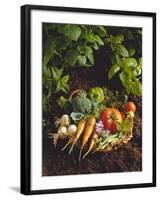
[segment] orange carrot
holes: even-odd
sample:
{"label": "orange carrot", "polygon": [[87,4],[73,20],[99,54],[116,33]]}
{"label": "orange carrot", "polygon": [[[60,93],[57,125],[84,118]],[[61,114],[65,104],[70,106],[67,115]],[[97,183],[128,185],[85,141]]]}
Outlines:
{"label": "orange carrot", "polygon": [[83,136],[82,140],[82,144],[79,155],[79,161],[81,159],[81,155],[83,148],[88,141],[90,137],[93,132],[95,125],[96,121],[95,117],[91,116],[87,119],[86,125]]}
{"label": "orange carrot", "polygon": [[69,154],[72,152],[73,148],[77,141],[80,137],[84,130],[86,124],[86,120],[80,120],[78,123],[76,135],[74,139],[73,138],[73,142],[69,152]]}
{"label": "orange carrot", "polygon": [[82,159],[84,159],[90,152],[94,146],[95,145],[95,141],[98,137],[98,135],[95,131],[94,133],[90,143],[88,151],[86,152]]}

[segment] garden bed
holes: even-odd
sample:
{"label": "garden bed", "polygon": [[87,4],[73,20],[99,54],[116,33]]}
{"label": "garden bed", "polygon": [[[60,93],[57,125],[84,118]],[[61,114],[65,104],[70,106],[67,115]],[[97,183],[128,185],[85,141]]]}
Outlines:
{"label": "garden bed", "polygon": [[[135,67],[136,65],[136,75],[132,79],[130,83],[133,85],[133,89],[129,84],[127,79],[118,78],[124,72],[122,71],[114,73],[110,66],[114,67],[111,57],[113,56],[110,47],[107,45],[101,46],[96,54],[94,51],[94,63],[90,66],[84,67],[80,65],[64,68],[63,74],[68,74],[65,75],[68,82],[63,88],[57,90],[57,88],[48,91],[48,83],[45,76],[49,76],[48,80],[51,80],[46,67],[44,74],[43,94],[45,98],[43,110],[43,133],[42,144],[43,148],[42,163],[42,175],[46,176],[67,175],[80,174],[107,173],[112,172],[117,172],[142,171],[142,98],[140,89],[141,83],[141,72],[137,71],[141,69],[141,61],[136,61],[141,55],[141,51],[136,53],[134,59],[132,56],[126,55],[126,50],[119,54],[119,58],[127,67],[127,71],[124,73],[129,73],[130,76],[132,72],[128,70],[130,63]],[[92,151],[85,159],[79,159],[79,153],[81,148],[82,138],[82,134],[77,142],[71,154],[68,153],[71,145],[69,145],[63,152],[62,149],[70,139],[67,137],[63,140],[58,140],[56,146],[52,143],[54,143],[49,134],[57,133],[57,128],[55,124],[55,118],[59,118],[66,113],[70,116],[70,113],[73,112],[73,108],[67,108],[67,111],[58,104],[57,101],[62,95],[65,99],[69,99],[70,96],[74,91],[79,90],[85,91],[88,96],[88,91],[92,88],[98,87],[107,89],[106,97],[109,96],[106,107],[115,107],[116,109],[125,113],[125,118],[127,118],[127,113],[124,108],[125,104],[120,106],[119,103],[123,104],[119,98],[127,95],[127,102],[133,102],[136,106],[136,111],[134,111],[134,123],[132,133],[132,137],[125,144],[121,143],[117,148],[113,148],[107,152],[96,152]],[[43,38],[44,42],[50,33],[50,28]],[[86,152],[89,147],[89,141],[82,150]],[[117,29],[111,28],[112,35],[117,34]],[[45,68],[48,63],[52,64],[52,59],[45,64]],[[110,133],[114,134],[117,132],[110,129]],[[141,39],[134,45],[139,49],[138,43]],[[109,78],[107,78],[107,73],[111,70]],[[124,70],[122,65],[120,70]],[[77,124],[72,119],[72,123]],[[129,47],[127,40],[126,46]],[[134,43],[132,39],[130,44]],[[58,64],[57,57],[55,58],[55,59]],[[90,56],[90,61],[93,62],[93,61]],[[122,30],[119,27],[118,31]],[[99,119],[96,118],[97,123]],[[45,56],[45,50],[44,52],[44,58]],[[48,69],[52,69],[49,66]],[[119,97],[116,97],[117,93]],[[114,100],[114,99],[118,98],[118,100]],[[124,39],[121,38],[117,40]],[[115,104],[112,103],[115,101]]]}
{"label": "garden bed", "polygon": [[[81,174],[96,173],[117,172],[140,171],[142,170],[142,135],[141,129],[142,131],[141,110],[141,97],[130,96],[130,100],[134,102],[137,106],[137,111],[135,115],[134,121],[133,136],[132,140],[127,144],[123,146],[116,150],[111,151],[106,153],[100,152],[90,155],[85,159],[79,162],[78,158],[79,154],[79,147],[75,148],[71,155],[68,154],[68,151],[61,152],[62,147],[65,145],[66,141],[60,141],[55,149],[54,145],[48,136],[48,132],[44,128],[43,143],[43,169],[42,176],[65,175]],[[96,80],[93,80],[93,75],[94,69],[91,75],[84,70],[77,72],[79,70],[71,71],[71,91],[77,88],[84,89],[86,90],[97,85]],[[49,117],[50,124],[54,122],[54,117]],[[51,127],[54,129],[54,126]]]}

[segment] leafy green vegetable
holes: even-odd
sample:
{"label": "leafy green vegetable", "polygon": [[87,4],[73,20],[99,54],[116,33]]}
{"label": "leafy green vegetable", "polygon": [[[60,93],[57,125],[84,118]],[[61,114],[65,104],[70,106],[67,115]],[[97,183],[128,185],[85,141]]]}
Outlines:
{"label": "leafy green vegetable", "polygon": [[103,102],[104,98],[104,93],[102,88],[100,87],[95,87],[91,88],[88,92],[88,96],[91,100],[95,100],[98,104]]}
{"label": "leafy green vegetable", "polygon": [[70,115],[73,121],[76,122],[82,119],[82,117],[83,119],[85,115],[81,113],[72,112]]}
{"label": "leafy green vegetable", "polygon": [[73,111],[77,113],[81,113],[87,115],[91,113],[92,106],[92,102],[87,98],[87,94],[84,92],[79,92],[71,101],[73,109]]}

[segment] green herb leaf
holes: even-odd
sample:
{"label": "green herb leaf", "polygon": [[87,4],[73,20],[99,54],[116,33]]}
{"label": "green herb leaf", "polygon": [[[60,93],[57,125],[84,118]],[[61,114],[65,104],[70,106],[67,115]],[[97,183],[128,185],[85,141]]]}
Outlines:
{"label": "green herb leaf", "polygon": [[135,52],[135,49],[134,48],[130,48],[129,51],[129,55],[130,57],[134,56]]}
{"label": "green herb leaf", "polygon": [[96,42],[94,43],[93,44],[93,48],[96,50],[100,49],[99,48],[99,47]]}
{"label": "green herb leaf", "polygon": [[142,66],[142,58],[141,56],[138,60],[139,65]]}
{"label": "green herb leaf", "polygon": [[56,89],[56,92],[58,92],[62,90],[64,93],[67,93],[69,89],[68,80],[69,82],[69,75],[66,75],[64,76],[58,81]]}
{"label": "green herb leaf", "polygon": [[138,96],[140,96],[142,95],[142,86],[139,80],[135,79],[136,80],[132,80],[127,72],[124,71],[120,73],[120,79],[122,83],[122,84],[126,90],[129,95],[131,93]]}
{"label": "green herb leaf", "polygon": [[74,66],[76,64],[79,54],[78,50],[74,49],[70,50],[69,50],[66,55],[65,58],[65,62],[71,66]]}
{"label": "green herb leaf", "polygon": [[68,101],[68,99],[62,96],[61,95],[57,101],[58,105],[62,108],[66,107],[65,106]]}
{"label": "green herb leaf", "polygon": [[98,26],[96,32],[102,37],[106,36],[107,34],[107,30],[102,26]]}
{"label": "green herb leaf", "polygon": [[95,64],[94,63],[93,51],[91,47],[87,46],[85,46],[84,49],[84,53],[87,58],[88,58],[91,63],[91,64]]}
{"label": "green herb leaf", "polygon": [[51,72],[49,68],[45,65],[44,64],[42,69],[43,77],[45,80],[46,78],[46,80],[51,78]]}
{"label": "green herb leaf", "polygon": [[128,51],[123,45],[120,44],[117,46],[117,50],[118,54],[124,57],[128,57],[129,55]]}
{"label": "green herb leaf", "polygon": [[44,53],[44,57],[43,61],[44,65],[47,65],[51,58],[53,57],[55,48],[56,48],[55,40],[53,39],[51,39],[47,41],[46,48],[44,49],[46,49]]}
{"label": "green herb leaf", "polygon": [[120,65],[121,61],[120,56],[115,52],[114,52],[111,59],[112,61],[113,66],[115,64],[116,64]]}
{"label": "green herb leaf", "polygon": [[127,67],[131,68],[134,68],[138,65],[136,59],[134,58],[126,58],[123,62],[124,69],[125,68],[129,68]]}
{"label": "green herb leaf", "polygon": [[57,81],[55,82],[59,81],[59,80],[61,77],[63,73],[63,68],[58,68],[54,66],[52,67],[51,68],[52,74],[54,81]]}
{"label": "green herb leaf", "polygon": [[96,42],[100,45],[104,45],[104,43],[101,38],[97,35],[95,35],[94,38]]}
{"label": "green herb leaf", "polygon": [[109,80],[112,79],[113,76],[120,70],[120,66],[118,64],[114,64],[113,66],[112,64],[112,68],[111,66],[108,73],[108,78]]}
{"label": "green herb leaf", "polygon": [[90,31],[91,32],[87,32],[86,39],[87,41],[92,43],[96,42],[100,45],[104,45],[104,43],[101,38],[97,35]]}
{"label": "green herb leaf", "polygon": [[140,96],[142,95],[142,83],[141,85],[140,81],[136,80],[133,82],[132,83],[130,88],[130,92],[135,95]]}
{"label": "green herb leaf", "polygon": [[81,32],[81,28],[77,25],[65,25],[63,28],[64,35],[70,39],[70,40],[77,41],[79,39]]}
{"label": "green herb leaf", "polygon": [[82,56],[78,56],[77,59],[78,64],[81,64],[79,65],[84,66],[86,63],[86,57],[81,55]]}
{"label": "green herb leaf", "polygon": [[115,44],[121,44],[124,40],[124,35],[122,34],[117,34],[119,35],[115,35],[112,40]]}

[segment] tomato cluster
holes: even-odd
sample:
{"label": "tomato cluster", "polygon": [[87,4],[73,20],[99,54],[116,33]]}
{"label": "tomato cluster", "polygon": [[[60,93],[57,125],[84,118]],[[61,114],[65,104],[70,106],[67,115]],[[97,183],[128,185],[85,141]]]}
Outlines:
{"label": "tomato cluster", "polygon": [[[101,119],[104,125],[104,128],[109,130],[111,133],[115,133],[117,130],[117,123],[121,124],[124,119],[125,119],[125,115],[124,113],[119,111],[118,109],[112,108],[105,108],[101,113]],[[127,112],[130,117],[134,117],[134,112],[136,111],[136,107],[134,103],[132,102],[127,102],[124,107],[126,112]]]}

